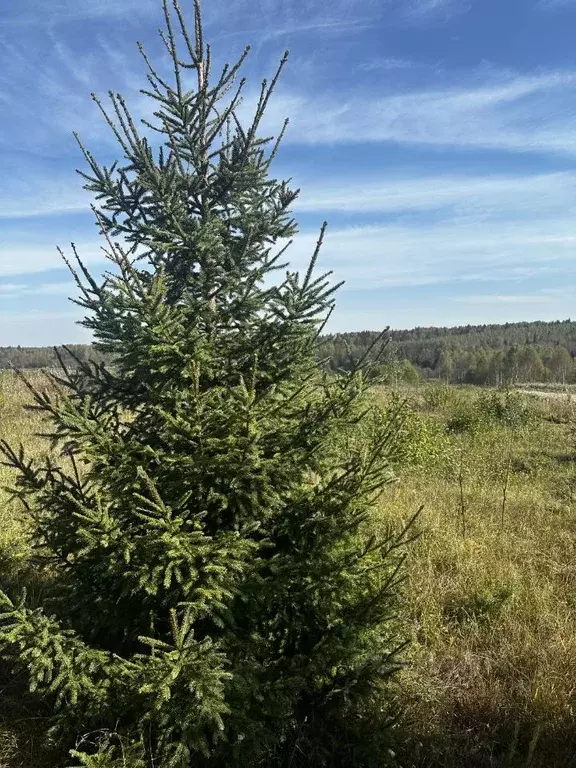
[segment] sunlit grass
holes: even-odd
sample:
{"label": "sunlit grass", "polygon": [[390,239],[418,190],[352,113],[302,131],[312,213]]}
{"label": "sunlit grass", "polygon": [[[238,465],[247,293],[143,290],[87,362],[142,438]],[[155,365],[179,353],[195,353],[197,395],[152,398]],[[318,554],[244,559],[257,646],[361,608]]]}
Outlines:
{"label": "sunlit grass", "polygon": [[[36,701],[29,698],[25,677],[0,661],[0,768],[48,768],[51,764],[44,746],[45,741],[46,721]],[[39,414],[25,410],[23,406],[30,401],[29,392],[12,372],[0,372],[0,438],[17,447],[21,442],[32,454],[41,454],[45,449],[45,443],[36,434],[42,430],[42,419]],[[9,490],[14,480],[11,470],[0,464],[0,568],[4,581],[8,575],[12,582],[14,573],[29,555],[29,522],[15,503],[11,500]],[[37,383],[41,383],[41,374],[36,373],[31,376]]]}
{"label": "sunlit grass", "polygon": [[[411,742],[404,756],[405,766],[567,766],[576,763],[575,713],[576,703],[576,521],[573,492],[576,487],[576,466],[566,459],[572,451],[569,423],[571,405],[530,401],[531,418],[527,424],[516,427],[481,423],[473,433],[448,436],[442,460],[435,457],[433,466],[401,467],[395,491],[383,500],[381,516],[404,519],[408,510],[426,504],[420,520],[421,536],[410,553],[403,614],[406,632],[413,638],[409,653],[411,663],[402,674],[400,702],[405,711],[404,724]],[[440,416],[446,422],[456,406],[454,401]],[[455,396],[470,401],[478,395],[472,390]],[[438,419],[440,411],[422,413],[421,419]]]}
{"label": "sunlit grass", "polygon": [[[571,462],[574,403],[566,399],[549,401],[525,396],[528,412],[521,412],[520,424],[509,424],[477,414],[470,430],[448,432],[447,425],[464,416],[482,394],[473,389],[419,387],[406,392],[412,408],[398,456],[398,482],[385,492],[373,524],[404,523],[422,503],[425,507],[418,522],[421,537],[410,549],[401,617],[405,632],[412,640],[408,653],[409,664],[401,674],[398,701],[404,713],[398,729],[400,736],[399,759],[403,768],[490,766],[548,768],[576,765],[575,717],[576,695],[576,463]],[[0,667],[0,768],[56,766],[41,749],[46,720],[26,696],[24,681]],[[21,441],[32,454],[40,454],[47,446],[36,434],[44,430],[40,415],[23,409],[30,395],[14,374],[0,374],[0,437],[17,446]],[[4,564],[16,564],[28,556],[28,525],[5,489],[13,480],[7,467],[0,467],[0,555]],[[385,405],[391,394],[383,389],[376,397]]]}

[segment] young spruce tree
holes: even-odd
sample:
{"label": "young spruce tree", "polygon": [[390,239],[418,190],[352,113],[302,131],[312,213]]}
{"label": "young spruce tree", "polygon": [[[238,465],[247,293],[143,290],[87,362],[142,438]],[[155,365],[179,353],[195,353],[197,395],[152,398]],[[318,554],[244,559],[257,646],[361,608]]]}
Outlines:
{"label": "young spruce tree", "polygon": [[155,111],[140,131],[120,94],[111,94],[109,111],[94,97],[124,157],[108,168],[81,145],[89,169],[82,174],[97,200],[96,217],[112,268],[99,282],[90,275],[74,249],[70,265],[97,348],[111,357],[110,366],[61,357],[62,369],[47,390],[33,390],[35,405],[51,422],[52,458],[39,461],[4,443],[4,461],[18,472],[15,492],[33,522],[35,554],[30,567],[44,580],[40,598],[31,601],[7,588],[1,593],[0,640],[5,653],[28,675],[31,687],[54,706],[54,735],[76,744],[75,759],[87,766],[148,766],[367,765],[373,712],[381,709],[381,682],[396,668],[398,645],[392,611],[405,534],[371,535],[367,525],[373,503],[391,476],[387,455],[395,425],[372,419],[361,368],[340,377],[322,372],[317,363],[317,340],[337,288],[314,272],[323,232],[306,273],[281,272],[284,250],[297,229],[288,208],[298,194],[269,173],[279,142],[260,138],[259,127],[286,57],[271,82],[263,82],[252,121],[243,125],[237,115],[244,81],[237,78],[245,57],[212,78],[210,48],[204,44],[198,3],[195,7],[193,35],[188,33],[179,5],[164,0],[165,29],[161,34],[173,66],[170,79],[159,73],[141,48],[148,71],[147,95]]}

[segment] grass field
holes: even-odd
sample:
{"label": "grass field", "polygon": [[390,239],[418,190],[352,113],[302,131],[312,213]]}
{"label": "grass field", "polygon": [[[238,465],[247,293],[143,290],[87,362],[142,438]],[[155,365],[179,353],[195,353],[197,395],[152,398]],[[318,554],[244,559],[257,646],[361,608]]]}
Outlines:
{"label": "grass field", "polygon": [[[58,764],[44,747],[46,722],[36,700],[28,696],[25,680],[12,674],[12,670],[0,662],[0,768],[42,768]],[[23,408],[30,399],[29,393],[22,383],[11,373],[0,372],[0,438],[14,445],[22,443],[34,453],[44,450],[44,442],[35,435],[42,429],[42,421],[38,415]],[[6,488],[12,480],[7,469],[0,465],[0,576],[11,581],[30,553],[27,521],[15,504],[11,502]],[[37,381],[40,374],[32,374]]]}
{"label": "grass field", "polygon": [[420,521],[422,536],[410,555],[406,593],[406,628],[413,640],[409,653],[412,664],[403,672],[401,701],[406,711],[405,724],[412,740],[404,756],[404,766],[576,766],[576,739],[574,711],[576,704],[576,544],[576,465],[572,461],[573,406],[570,398],[547,400],[515,394],[507,396],[470,389],[423,388],[408,394],[414,413],[408,424],[407,447],[392,498],[383,499],[382,515],[400,519],[422,503],[426,505]]}
{"label": "grass field", "polygon": [[[576,464],[573,459],[572,427],[576,411],[569,396],[550,398],[428,385],[401,392],[410,405],[396,448],[397,482],[385,491],[373,525],[405,522],[421,504],[426,505],[417,524],[422,535],[410,550],[401,618],[411,642],[408,653],[410,663],[401,674],[397,701],[404,713],[398,726],[399,740],[398,759],[404,768],[489,766],[551,768],[576,765],[576,556]],[[0,768],[61,765],[40,748],[45,725],[42,715],[25,694],[22,682],[0,669]],[[0,377],[0,436],[13,444],[22,442],[36,452],[43,450],[43,442],[34,435],[42,426],[35,414],[24,410],[28,392],[10,373]],[[0,490],[0,554],[3,574],[14,573],[27,556],[29,547],[26,521]],[[386,409],[394,395],[383,389],[375,393],[380,405]],[[11,481],[6,470],[0,467],[0,481],[3,486]]]}

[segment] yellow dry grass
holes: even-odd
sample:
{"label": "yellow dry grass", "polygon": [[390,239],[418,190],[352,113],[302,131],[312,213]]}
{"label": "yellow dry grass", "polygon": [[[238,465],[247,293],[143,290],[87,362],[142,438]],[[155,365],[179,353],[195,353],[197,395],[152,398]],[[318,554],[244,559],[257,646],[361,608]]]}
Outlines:
{"label": "yellow dry grass", "polygon": [[[576,765],[576,513],[576,465],[571,460],[571,404],[529,401],[530,423],[512,427],[505,424],[480,424],[475,432],[448,436],[441,456],[434,456],[433,462],[399,469],[399,482],[382,504],[382,518],[405,519],[409,511],[426,504],[420,521],[421,537],[410,553],[403,615],[405,630],[412,638],[409,656],[411,663],[402,674],[400,702],[405,711],[404,724],[410,743],[403,754],[403,765],[464,768],[470,766],[511,766],[551,768]],[[444,411],[422,412],[420,419],[448,422],[455,403]],[[458,393],[458,409],[478,396],[473,390]]]}
{"label": "yellow dry grass", "polygon": [[[374,524],[406,521],[421,504],[426,505],[418,523],[421,535],[410,551],[401,618],[405,633],[411,637],[409,664],[401,674],[398,699],[404,713],[400,726],[399,760],[404,768],[458,768],[498,766],[505,768],[564,768],[576,764],[576,475],[576,463],[570,462],[572,403],[525,398],[531,418],[515,426],[480,417],[473,430],[452,435],[445,426],[478,398],[477,390],[447,391],[432,399],[426,387],[409,392],[414,417],[398,467],[399,482],[385,494]],[[0,768],[47,766],[52,764],[40,746],[46,721],[27,699],[23,683],[0,668]],[[35,434],[43,429],[40,416],[23,409],[30,395],[11,373],[0,375],[0,437],[14,445],[21,442],[38,454],[45,445]],[[0,555],[27,556],[27,525],[4,491],[0,489]],[[10,484],[9,470],[0,466],[0,486]],[[390,394],[382,391],[378,396],[384,404]]]}

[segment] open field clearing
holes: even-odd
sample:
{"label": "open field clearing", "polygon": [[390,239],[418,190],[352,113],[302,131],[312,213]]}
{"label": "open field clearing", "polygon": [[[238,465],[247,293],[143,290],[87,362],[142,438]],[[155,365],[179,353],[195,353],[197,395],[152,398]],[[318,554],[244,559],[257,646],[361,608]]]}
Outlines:
{"label": "open field clearing", "polygon": [[420,520],[422,536],[410,554],[405,609],[406,629],[413,639],[409,652],[411,663],[403,674],[402,706],[406,708],[406,727],[421,747],[415,751],[413,741],[404,758],[406,766],[567,766],[576,764],[574,708],[576,704],[576,570],[574,558],[576,469],[572,461],[574,404],[565,399],[549,400],[470,389],[431,386],[406,392],[411,405],[399,461],[397,486],[382,503],[382,518],[404,519],[422,503],[426,505]]}
{"label": "open field clearing", "polygon": [[[410,550],[401,619],[411,643],[406,655],[410,663],[401,674],[399,691],[394,691],[400,710],[398,759],[403,767],[529,766],[547,768],[576,765],[576,735],[574,715],[576,704],[576,588],[575,542],[576,466],[572,461],[574,405],[570,399],[540,399],[524,394],[431,385],[406,389],[398,396],[385,389],[375,391],[379,405],[386,410],[405,396],[409,408],[394,451],[398,481],[385,492],[374,519],[374,527],[404,523],[422,503],[425,507],[417,523],[421,536]],[[40,749],[44,719],[24,694],[23,682],[2,674],[3,697],[0,706],[0,766],[8,768],[57,765]],[[46,446],[35,434],[43,427],[35,413],[23,410],[29,396],[24,386],[10,373],[1,376],[0,436],[13,444],[21,441],[39,454]],[[12,580],[29,554],[26,520],[2,490],[0,497],[0,541],[4,578]],[[0,472],[3,487],[11,481],[5,469]]]}

